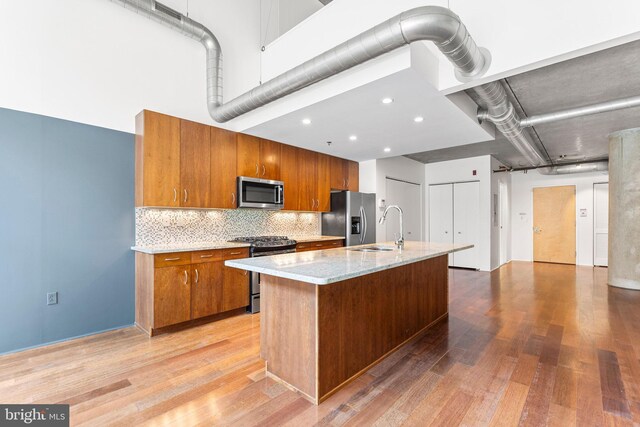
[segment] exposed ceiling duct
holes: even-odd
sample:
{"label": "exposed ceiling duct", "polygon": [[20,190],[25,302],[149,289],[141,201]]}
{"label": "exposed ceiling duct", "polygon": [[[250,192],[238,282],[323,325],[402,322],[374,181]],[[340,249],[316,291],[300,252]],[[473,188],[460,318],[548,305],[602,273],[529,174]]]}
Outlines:
{"label": "exposed ceiling duct", "polygon": [[[222,91],[222,51],[214,34],[201,24],[154,0],[110,0],[201,42],[207,51],[207,102],[210,115],[216,122],[225,122],[251,111],[346,70],[416,41],[432,41],[454,66],[457,79],[467,81],[483,75],[489,67],[490,57],[489,52],[478,47],[457,15],[445,8],[435,6],[419,7],[402,13],[301,64],[228,102],[223,104]],[[500,82],[492,82],[471,89],[477,96],[487,111],[485,118],[491,120],[521,154],[534,166],[546,164],[545,159],[520,126],[520,119]]]}
{"label": "exposed ceiling duct", "polygon": [[551,113],[536,115],[520,120],[520,127],[529,127],[569,119],[618,110],[640,106],[640,96],[635,96],[606,102],[559,111]]}
{"label": "exposed ceiling duct", "polygon": [[478,47],[457,15],[445,8],[432,6],[415,8],[400,14],[305,62],[226,103],[222,99],[222,52],[214,34],[201,24],[154,0],[110,0],[201,42],[207,51],[207,101],[210,115],[216,122],[225,122],[358,65],[416,41],[433,41],[440,50],[454,65],[458,79],[465,81],[481,76],[489,66],[490,58],[487,51]]}
{"label": "exposed ceiling duct", "polygon": [[604,171],[608,171],[608,160],[592,160],[594,161],[573,162],[566,164],[547,166],[528,167],[518,168],[506,168],[493,171],[496,172],[513,172],[533,170],[538,170],[538,172],[544,175],[556,175],[580,173]]}

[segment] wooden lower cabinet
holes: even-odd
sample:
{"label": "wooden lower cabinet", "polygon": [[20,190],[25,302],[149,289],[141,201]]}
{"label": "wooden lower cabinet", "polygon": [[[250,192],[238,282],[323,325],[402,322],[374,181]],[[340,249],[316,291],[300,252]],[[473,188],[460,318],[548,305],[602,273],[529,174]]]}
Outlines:
{"label": "wooden lower cabinet", "polygon": [[186,321],[191,319],[191,297],[190,266],[176,266],[174,267],[163,267],[155,269],[154,274],[153,311],[154,327],[157,328]]}
{"label": "wooden lower cabinet", "polygon": [[222,307],[221,311],[227,311],[249,306],[249,280],[248,271],[229,267],[223,267],[223,284]]}
{"label": "wooden lower cabinet", "polygon": [[153,255],[136,252],[136,324],[151,335],[155,335],[163,328],[249,306],[249,276],[242,270],[224,267],[224,261],[228,259],[246,258],[250,256],[248,248],[173,253]]}
{"label": "wooden lower cabinet", "polygon": [[224,267],[222,261],[191,265],[191,270],[193,279],[191,286],[191,319],[195,319],[218,313],[224,311],[222,308],[223,290],[223,276],[222,271]]}
{"label": "wooden lower cabinet", "polygon": [[309,251],[329,249],[341,247],[345,244],[343,239],[337,239],[335,240],[327,240],[304,242],[298,243],[296,246],[296,252],[304,252]]}

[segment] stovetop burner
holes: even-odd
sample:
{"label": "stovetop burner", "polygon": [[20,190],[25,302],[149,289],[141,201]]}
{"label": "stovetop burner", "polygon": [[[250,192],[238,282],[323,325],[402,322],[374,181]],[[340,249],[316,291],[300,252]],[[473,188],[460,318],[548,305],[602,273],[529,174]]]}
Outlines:
{"label": "stovetop burner", "polygon": [[288,238],[287,236],[255,236],[251,237],[238,237],[231,240],[229,242],[240,243],[248,243],[255,247],[274,247],[295,245],[296,241]]}

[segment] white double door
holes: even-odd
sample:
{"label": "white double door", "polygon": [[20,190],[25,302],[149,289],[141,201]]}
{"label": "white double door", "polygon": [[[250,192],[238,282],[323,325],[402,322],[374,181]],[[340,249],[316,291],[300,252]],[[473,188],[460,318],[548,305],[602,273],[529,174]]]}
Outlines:
{"label": "white double door", "polygon": [[431,185],[429,189],[429,223],[430,241],[442,243],[461,244],[474,244],[473,248],[454,253],[449,256],[449,266],[479,269],[478,254],[479,216],[479,181],[469,182]]}

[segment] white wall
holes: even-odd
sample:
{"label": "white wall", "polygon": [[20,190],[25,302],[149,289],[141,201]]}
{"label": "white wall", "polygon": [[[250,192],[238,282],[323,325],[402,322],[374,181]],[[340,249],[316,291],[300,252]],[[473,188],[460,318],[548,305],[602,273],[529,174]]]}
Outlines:
{"label": "white wall", "polygon": [[[459,15],[478,44],[489,49],[492,54],[492,63],[486,77],[491,79],[545,65],[575,56],[577,50],[586,49],[583,54],[593,50],[590,46],[631,35],[625,40],[629,41],[640,37],[637,18],[640,14],[640,2],[633,0],[619,0],[615,2],[572,0],[557,1],[553,0],[526,1],[488,0],[480,3],[476,0],[457,0],[450,3],[451,9]],[[433,5],[447,7],[448,2],[444,0],[351,0],[333,2],[271,44],[263,55],[263,78],[271,78],[403,11],[418,6]],[[461,86],[454,76],[451,65],[438,53],[440,59],[440,89],[448,93],[454,88]],[[436,50],[433,44],[429,43],[430,48]]]}
{"label": "white wall", "polygon": [[[491,211],[492,178],[491,167],[492,157],[487,155],[471,158],[425,164],[425,195],[429,185],[435,184],[472,181],[480,181],[480,206],[479,219],[480,229],[478,234],[479,238],[478,252],[479,256],[479,270],[489,271],[496,266],[492,262],[493,257],[492,250],[492,234]],[[428,197],[425,197],[425,230],[429,229],[429,214]],[[426,241],[430,235],[426,232]],[[477,175],[472,175],[475,169]]]}
{"label": "white wall", "polygon": [[[368,161],[360,163],[359,181],[359,188],[361,192],[370,193],[376,193],[376,206],[380,205],[378,200],[387,198],[386,189],[386,178],[392,178],[418,184],[423,188],[422,192],[424,196],[424,164],[404,157],[393,157],[389,158]],[[386,224],[379,224],[378,221],[382,215],[384,209],[377,208],[376,219],[376,237],[378,242],[382,242],[386,241]],[[415,209],[418,210],[423,210],[424,206],[424,200],[418,200],[414,206],[402,206],[403,210]],[[423,225],[421,229],[421,239],[425,239],[425,229]]]}
{"label": "white wall", "polygon": [[[526,173],[518,172],[511,173],[512,189],[512,259],[517,260],[533,261],[533,237],[532,230],[533,224],[532,220],[533,212],[533,188],[540,187],[571,185],[576,185],[576,248],[577,252],[576,263],[580,265],[593,265],[593,208],[594,204],[593,183],[608,182],[608,173],[590,173],[570,175],[542,175],[535,171],[530,171]],[[587,217],[579,217],[580,209],[587,209]]]}
{"label": "white wall", "polygon": [[[0,106],[130,132],[134,131],[134,116],[144,108],[151,109],[201,122],[213,124],[206,107],[205,50],[199,43],[106,0],[41,0],[15,1],[1,0],[0,15],[4,17],[0,30],[0,53],[3,65],[0,69]],[[260,77],[260,17],[258,0],[213,1],[203,0],[189,0],[189,16],[209,27],[218,37],[224,52],[224,99],[230,99],[257,85]],[[162,0],[165,4],[181,12],[186,13],[187,0]]]}

